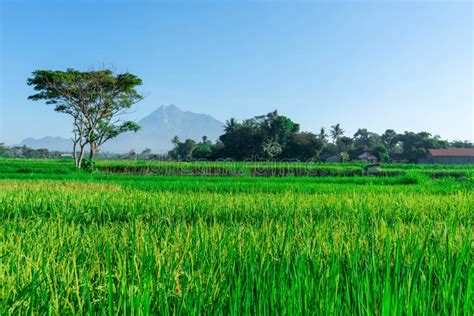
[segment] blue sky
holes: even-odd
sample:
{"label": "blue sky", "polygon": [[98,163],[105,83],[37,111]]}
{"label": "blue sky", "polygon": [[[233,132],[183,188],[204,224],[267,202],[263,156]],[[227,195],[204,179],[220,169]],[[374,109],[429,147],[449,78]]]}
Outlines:
{"label": "blue sky", "polygon": [[119,71],[129,71],[141,77],[145,83],[140,90],[149,96],[137,106],[131,118],[141,118],[163,104],[174,104],[185,110],[209,114],[223,121],[231,117],[240,119],[266,113],[275,109],[299,122],[304,130],[316,132],[321,127],[340,123],[350,136],[361,126],[380,133],[389,127],[399,131],[428,131],[449,139],[474,139],[473,88],[473,4],[469,2],[283,2],[224,2],[56,1],[15,1],[1,0],[1,78],[0,141],[9,144],[19,143],[24,137],[68,136],[71,127],[68,119],[42,103],[26,100],[32,91],[25,81],[34,69],[87,68],[112,65]]}

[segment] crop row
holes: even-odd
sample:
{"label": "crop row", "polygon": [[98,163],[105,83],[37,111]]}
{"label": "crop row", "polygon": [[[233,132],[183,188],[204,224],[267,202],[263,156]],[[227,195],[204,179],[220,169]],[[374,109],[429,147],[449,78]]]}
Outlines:
{"label": "crop row", "polygon": [[[0,180],[0,270],[2,275],[0,314],[50,313],[55,314],[220,314],[459,314],[472,315],[474,311],[474,251],[472,244],[474,237],[474,197],[472,189],[441,193],[432,192],[421,184],[413,186],[388,186],[368,185],[360,187],[350,183],[319,184],[319,190],[308,193],[302,190],[309,180],[292,179],[290,188],[277,194],[270,192],[203,192],[185,190],[187,185],[200,180],[190,177],[179,177],[169,180],[175,191],[143,190],[143,182],[130,186],[118,181],[101,182],[47,180]],[[228,182],[217,178],[208,181],[218,188]],[[282,182],[278,179],[265,179],[261,183]]]}
{"label": "crop row", "polygon": [[[139,161],[135,162],[102,160],[97,162],[97,171],[105,173],[124,174],[138,174],[172,176],[248,176],[267,177],[272,176],[276,177],[289,176],[324,177],[358,177],[362,176],[393,177],[404,176],[414,173],[432,178],[441,178],[445,177],[458,178],[471,178],[474,173],[472,167],[464,166],[434,165],[430,166],[414,165],[393,165],[389,164],[383,165],[381,171],[365,172],[363,164],[332,164],[285,162],[262,162],[258,163],[252,162],[168,162],[164,161],[156,162]],[[77,173],[71,162],[66,160],[0,160],[0,173],[7,174],[15,173],[26,174],[40,173],[45,174],[62,174]]]}

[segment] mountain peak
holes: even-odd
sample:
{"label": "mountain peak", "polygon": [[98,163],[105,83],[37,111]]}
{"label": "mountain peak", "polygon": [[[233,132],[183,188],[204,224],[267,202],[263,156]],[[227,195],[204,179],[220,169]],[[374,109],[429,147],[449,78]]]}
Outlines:
{"label": "mountain peak", "polygon": [[180,108],[173,104],[168,104],[170,105],[162,105],[154,112],[159,111],[178,111],[183,112]]}
{"label": "mountain peak", "polygon": [[188,139],[192,139],[198,141],[202,139],[202,136],[206,136],[211,140],[217,140],[219,136],[223,133],[223,123],[209,115],[195,113],[188,111],[183,111],[174,104],[162,105],[150,114],[142,119],[138,123],[142,128],[136,133],[127,133],[120,136],[104,146],[104,151],[121,152],[126,152],[133,148],[136,150],[142,150],[145,148],[149,148],[156,152],[164,152],[172,148],[171,139],[176,136],[183,140]]}
{"label": "mountain peak", "polygon": [[157,118],[160,117],[171,115],[178,115],[179,113],[183,113],[183,111],[173,104],[169,104],[171,105],[162,105],[147,116],[140,120],[140,124],[147,121],[151,119],[152,120]]}

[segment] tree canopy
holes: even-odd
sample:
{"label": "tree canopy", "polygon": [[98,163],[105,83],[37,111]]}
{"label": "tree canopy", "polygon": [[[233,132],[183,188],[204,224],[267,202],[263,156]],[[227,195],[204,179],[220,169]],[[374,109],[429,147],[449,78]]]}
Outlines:
{"label": "tree canopy", "polygon": [[240,122],[233,118],[229,119],[224,127],[224,132],[214,144],[205,138],[202,142],[197,143],[191,140],[180,142],[176,136],[173,140],[174,148],[169,154],[172,158],[201,159],[232,159],[241,161],[251,159],[296,159],[300,161],[324,161],[331,156],[338,156],[341,161],[357,160],[359,155],[365,152],[369,152],[383,162],[394,161],[415,163],[426,156],[428,149],[435,148],[462,147],[473,147],[472,143],[465,141],[448,142],[426,132],[415,133],[411,132],[398,133],[392,129],[388,129],[381,135],[363,128],[358,129],[352,136],[344,135],[345,131],[339,123],[330,127],[331,143],[325,128],[321,128],[319,134],[299,131],[299,125],[286,116],[279,115],[276,110],[267,114],[244,120]]}
{"label": "tree canopy", "polygon": [[125,73],[116,75],[108,69],[85,71],[79,71],[72,68],[65,71],[41,70],[34,71],[31,78],[27,80],[28,85],[32,86],[37,93],[30,95],[28,99],[36,101],[45,100],[46,104],[53,105],[55,111],[69,115],[73,120],[73,155],[79,168],[85,153],[85,148],[89,144],[89,158],[93,159],[95,154],[104,143],[122,133],[129,131],[136,131],[140,128],[134,121],[121,121],[118,116],[143,99],[142,95],[136,91],[136,87],[142,85],[142,80],[133,74]]}

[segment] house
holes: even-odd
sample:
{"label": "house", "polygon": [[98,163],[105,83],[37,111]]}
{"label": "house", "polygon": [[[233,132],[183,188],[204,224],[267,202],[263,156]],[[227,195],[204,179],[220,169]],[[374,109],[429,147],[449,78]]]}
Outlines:
{"label": "house", "polygon": [[62,153],[61,155],[60,153],[60,158],[71,158],[71,159],[73,158],[73,154],[67,153]]}
{"label": "house", "polygon": [[368,152],[361,153],[358,157],[359,160],[366,162],[376,163],[377,161],[377,157],[372,154]]}
{"label": "house", "polygon": [[446,149],[429,149],[426,157],[420,160],[419,163],[436,164],[474,164],[474,148],[450,148]]}

